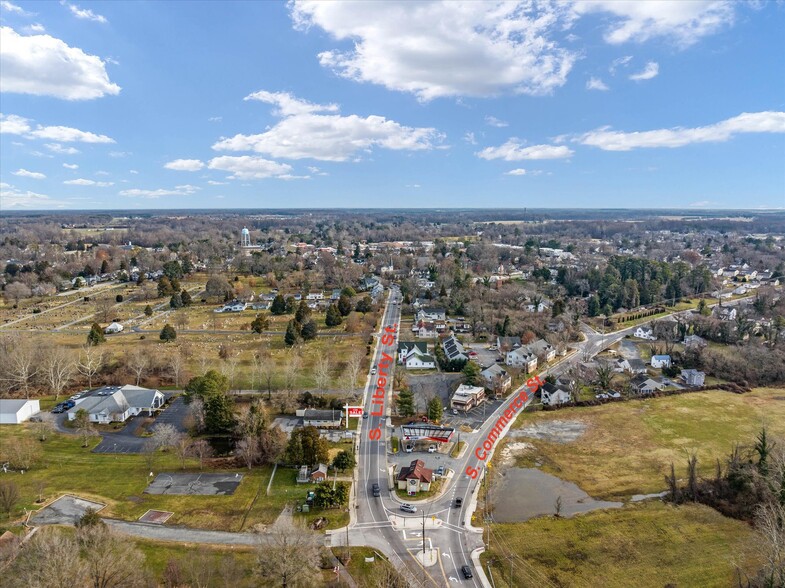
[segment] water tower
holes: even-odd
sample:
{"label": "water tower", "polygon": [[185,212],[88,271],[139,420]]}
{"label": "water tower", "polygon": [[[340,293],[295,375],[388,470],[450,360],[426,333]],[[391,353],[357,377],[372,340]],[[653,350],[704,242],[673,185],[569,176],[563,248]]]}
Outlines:
{"label": "water tower", "polygon": [[241,246],[244,247],[250,247],[251,245],[250,237],[250,233],[248,229],[247,228],[243,228],[241,232]]}

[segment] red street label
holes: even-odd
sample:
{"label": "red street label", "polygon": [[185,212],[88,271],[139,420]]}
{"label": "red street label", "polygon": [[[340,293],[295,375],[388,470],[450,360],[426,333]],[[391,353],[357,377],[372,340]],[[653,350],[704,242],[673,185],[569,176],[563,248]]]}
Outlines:
{"label": "red street label", "polygon": [[[381,360],[379,361],[377,378],[374,392],[372,396],[372,406],[371,415],[380,417],[384,416],[384,404],[386,396],[386,388],[389,378],[389,369],[393,362],[393,357],[385,351],[383,351]],[[397,323],[390,326],[385,327],[385,332],[381,338],[381,344],[388,347],[394,345]],[[369,430],[368,436],[370,440],[377,441],[381,439],[382,435],[381,427],[377,427]]]}
{"label": "red street label", "polygon": [[[516,396],[514,396],[508,407],[497,420],[481,445],[477,446],[474,453],[480,462],[484,462],[491,452],[505,427],[514,420],[517,412],[525,407],[530,398],[530,395],[536,391],[543,382],[536,376],[529,379],[525,385],[530,389],[521,388]],[[482,464],[478,463],[476,468],[467,465],[465,472],[472,480],[478,477]]]}

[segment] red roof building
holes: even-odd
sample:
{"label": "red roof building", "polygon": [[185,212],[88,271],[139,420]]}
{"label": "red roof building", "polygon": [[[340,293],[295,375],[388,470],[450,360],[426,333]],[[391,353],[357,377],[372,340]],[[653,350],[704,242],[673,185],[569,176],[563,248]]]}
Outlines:
{"label": "red roof building", "polygon": [[397,477],[398,488],[402,490],[406,490],[408,494],[415,494],[420,491],[428,491],[433,477],[433,470],[426,468],[424,462],[418,459],[411,462],[410,467],[402,467]]}

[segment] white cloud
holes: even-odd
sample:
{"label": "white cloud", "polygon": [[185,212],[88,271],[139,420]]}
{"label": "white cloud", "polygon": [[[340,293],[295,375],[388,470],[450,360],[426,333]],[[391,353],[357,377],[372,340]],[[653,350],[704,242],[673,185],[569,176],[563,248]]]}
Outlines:
{"label": "white cloud", "polygon": [[556,3],[519,3],[434,1],[414,3],[405,1],[368,2],[324,2],[313,0],[297,0],[290,5],[295,27],[304,30],[316,25],[340,41],[350,41],[354,47],[348,51],[333,50],[318,54],[321,65],[332,69],[340,76],[357,81],[378,84],[392,90],[414,93],[422,101],[449,96],[492,96],[508,92],[536,95],[547,94],[564,84],[577,54],[560,47],[551,38],[551,33],[561,31],[574,16],[568,5]]}
{"label": "white cloud", "polygon": [[527,170],[523,168],[518,168],[505,172],[505,175],[522,176],[527,174]]}
{"label": "white cloud", "polygon": [[735,3],[725,0],[656,0],[641,1],[633,0],[593,0],[576,2],[572,7],[576,14],[580,15],[592,12],[607,12],[617,17],[605,32],[604,38],[607,43],[618,44],[629,42],[644,42],[652,38],[661,37],[673,40],[679,46],[686,47],[732,23],[734,19]]}
{"label": "white cloud", "polygon": [[222,120],[222,116],[214,116],[208,118],[208,122],[221,122]]}
{"label": "white cloud", "polygon": [[80,151],[73,147],[64,147],[58,143],[47,143],[43,146],[51,151],[59,154],[74,155],[80,153]]}
{"label": "white cloud", "polygon": [[209,180],[206,182],[210,185],[227,185],[230,183],[228,182],[222,182],[213,180]]}
{"label": "white cloud", "polygon": [[77,6],[72,4],[66,4],[70,11],[76,18],[86,20],[97,22],[104,24],[108,22],[104,16],[95,13],[89,9],[81,9]]}
{"label": "white cloud", "polygon": [[291,179],[283,176],[289,175],[292,170],[291,166],[268,160],[259,157],[247,156],[222,156],[214,158],[207,164],[210,169],[232,172],[231,179],[261,179],[273,177],[278,177],[284,179]]}
{"label": "white cloud", "polygon": [[58,201],[52,200],[46,195],[37,193],[30,191],[22,191],[6,183],[0,184],[0,210],[6,210],[12,208],[44,208],[62,204]]}
{"label": "white cloud", "polygon": [[335,115],[301,114],[283,119],[266,132],[254,135],[239,134],[229,138],[223,138],[213,145],[213,149],[227,151],[254,151],[278,158],[295,159],[309,158],[326,161],[345,161],[353,157],[359,151],[379,147],[392,150],[427,150],[433,148],[433,143],[443,138],[434,128],[416,128],[403,126],[394,121],[373,115],[363,118],[356,115],[345,116]]}
{"label": "white cloud", "polygon": [[24,135],[30,131],[30,127],[28,119],[15,115],[8,115],[0,114],[0,134],[7,134]]}
{"label": "white cloud", "polygon": [[477,141],[473,132],[466,132],[464,136],[464,141],[472,145],[476,145]]}
{"label": "white cloud", "polygon": [[579,143],[610,151],[627,151],[639,148],[675,148],[696,143],[725,142],[737,134],[746,133],[785,133],[785,112],[766,111],[755,113],[743,113],[735,117],[708,126],[689,128],[680,127],[628,133],[610,130],[605,128],[587,133],[577,138]]}
{"label": "white cloud", "polygon": [[80,179],[68,180],[64,181],[63,184],[68,185],[85,186],[104,187],[108,187],[114,185],[114,182],[105,182],[95,181],[90,179],[78,178]]}
{"label": "white cloud", "polygon": [[63,167],[69,169],[74,170],[79,168],[79,166],[78,164],[74,164],[62,163]]}
{"label": "white cloud", "polygon": [[7,0],[0,0],[0,8],[5,11],[11,13],[17,14],[21,16],[32,16],[35,14],[26,11],[19,6]]}
{"label": "white cloud", "polygon": [[323,112],[339,112],[339,107],[335,104],[329,104],[325,105],[315,104],[297,98],[286,92],[272,92],[261,90],[244,97],[244,100],[255,100],[260,101],[277,106],[277,109],[273,111],[274,115],[283,117],[303,114]]}
{"label": "white cloud", "polygon": [[45,173],[35,172],[29,171],[23,168],[21,168],[14,172],[13,171],[13,175],[34,179],[45,179],[46,177]]}
{"label": "white cloud", "polygon": [[21,36],[9,27],[0,27],[0,70],[4,73],[0,79],[0,91],[4,92],[51,96],[69,100],[83,100],[119,94],[121,88],[110,81],[103,62],[99,57],[87,54],[79,48],[71,47],[61,40],[48,35]]}
{"label": "white cloud", "polygon": [[36,23],[23,27],[23,30],[28,33],[44,33],[46,30],[42,24],[38,23]]}
{"label": "white cloud", "polygon": [[526,147],[516,139],[512,138],[502,145],[497,147],[488,147],[475,154],[480,158],[488,160],[502,159],[508,161],[557,159],[570,157],[574,152],[566,146],[562,145],[549,145],[545,144]]}
{"label": "white cloud", "polygon": [[659,72],[659,64],[653,61],[649,61],[646,65],[642,71],[635,74],[630,75],[628,79],[636,81],[648,80],[653,78],[657,76]]}
{"label": "white cloud", "polygon": [[179,171],[198,171],[204,167],[204,163],[197,159],[178,159],[173,161],[169,162],[164,165],[164,168]]}
{"label": "white cloud", "polygon": [[493,127],[500,128],[508,127],[510,124],[505,121],[501,120],[493,116],[486,116],[485,119],[486,124]]}
{"label": "white cloud", "polygon": [[320,168],[313,166],[308,166],[307,168],[311,174],[317,175],[320,176],[325,176],[329,175],[328,173],[320,170]]}
{"label": "white cloud", "polygon": [[172,189],[157,189],[153,190],[145,189],[131,189],[120,191],[119,195],[123,196],[153,199],[166,196],[187,196],[195,194],[199,189],[198,187],[190,185],[180,185],[175,187]]}
{"label": "white cloud", "polygon": [[118,151],[111,151],[108,153],[109,157],[116,158],[123,158],[128,156],[132,154],[130,152]]}
{"label": "white cloud", "polygon": [[133,174],[137,174],[140,173],[136,170],[132,170],[134,169],[130,170],[129,169],[129,173]]}
{"label": "white cloud", "polygon": [[611,75],[615,75],[617,69],[621,67],[627,67],[634,56],[628,55],[616,59],[612,62],[610,68],[609,66],[609,71]]}
{"label": "white cloud", "polygon": [[109,172],[105,171],[99,171],[95,172],[96,177],[97,176],[109,176],[110,174]]}
{"label": "white cloud", "polygon": [[417,189],[421,188],[421,186],[420,184],[408,184],[404,186],[407,188]]}
{"label": "white cloud", "polygon": [[38,125],[36,129],[29,132],[27,136],[30,138],[47,139],[59,142],[73,142],[96,143],[106,144],[107,143],[116,143],[113,139],[105,135],[101,135],[65,126],[45,126]]}
{"label": "white cloud", "polygon": [[610,89],[600,78],[592,77],[586,82],[586,88],[589,90],[593,90],[606,91]]}

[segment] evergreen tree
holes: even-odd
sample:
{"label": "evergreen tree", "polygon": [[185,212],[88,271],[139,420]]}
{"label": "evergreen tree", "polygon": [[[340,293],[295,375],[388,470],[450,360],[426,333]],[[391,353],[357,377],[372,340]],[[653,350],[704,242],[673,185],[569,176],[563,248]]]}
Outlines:
{"label": "evergreen tree", "polygon": [[468,385],[475,386],[479,384],[481,376],[480,375],[481,370],[479,365],[475,362],[471,361],[467,361],[465,365],[461,371],[464,377],[464,383]]}
{"label": "evergreen tree", "polygon": [[141,286],[146,280],[146,275],[145,273],[140,271],[136,282],[137,286]]}
{"label": "evergreen tree", "polygon": [[434,421],[438,421],[442,418],[443,412],[443,408],[441,400],[439,397],[434,397],[428,402],[427,412],[429,420]]}
{"label": "evergreen tree", "polygon": [[202,376],[191,378],[185,388],[185,399],[187,404],[195,395],[204,399],[208,396],[215,394],[225,394],[229,389],[229,381],[227,377],[214,370],[210,370]]}
{"label": "evergreen tree", "polygon": [[343,471],[353,468],[356,464],[356,460],[352,453],[345,450],[342,450],[337,454],[333,460],[332,465],[333,468]]}
{"label": "evergreen tree", "polygon": [[286,313],[286,302],[284,299],[283,295],[279,293],[275,297],[270,308],[271,313],[274,315],[282,315]]}
{"label": "evergreen tree", "polygon": [[159,297],[170,296],[173,294],[174,290],[171,283],[170,279],[166,276],[162,276],[158,283],[157,289]]}
{"label": "evergreen tree", "polygon": [[183,307],[183,303],[181,295],[178,291],[171,295],[169,306],[173,309],[179,309]]}
{"label": "evergreen tree", "polygon": [[186,307],[191,305],[193,301],[191,296],[187,290],[183,289],[180,294],[181,298],[182,304]]}
{"label": "evergreen tree", "polygon": [[339,311],[341,316],[348,316],[352,309],[351,298],[343,292],[338,300],[337,307]]}
{"label": "evergreen tree", "polygon": [[359,312],[366,313],[372,311],[372,301],[371,297],[366,295],[361,300],[357,302],[356,309]]}
{"label": "evergreen tree", "polygon": [[296,311],[295,315],[295,319],[299,324],[304,325],[311,312],[305,300],[301,300]]}
{"label": "evergreen tree", "polygon": [[88,345],[92,346],[96,346],[102,343],[106,340],[102,329],[98,323],[93,323],[90,331],[87,337]]}
{"label": "evergreen tree", "polygon": [[290,320],[287,324],[287,328],[285,334],[284,341],[287,346],[292,346],[296,344],[299,338],[298,330],[296,324],[294,320]]}
{"label": "evergreen tree", "polygon": [[406,417],[410,417],[415,414],[414,403],[414,393],[409,389],[407,388],[400,391],[396,400],[397,409],[400,415]]}
{"label": "evergreen tree", "polygon": [[335,304],[331,304],[328,308],[326,312],[326,317],[325,322],[328,327],[336,326],[341,324],[343,319],[338,309]]}
{"label": "evergreen tree", "polygon": [[175,330],[169,323],[165,324],[160,333],[159,337],[161,341],[168,342],[176,340],[177,335]]}
{"label": "evergreen tree", "polygon": [[295,312],[296,308],[296,301],[293,296],[289,296],[290,297],[287,297],[285,303],[286,301],[285,311],[287,314],[291,314]]}
{"label": "evergreen tree", "polygon": [[183,274],[189,274],[193,272],[194,271],[194,267],[192,262],[187,258],[185,258],[182,262],[182,270]]}
{"label": "evergreen tree", "polygon": [[589,298],[587,310],[590,317],[595,317],[599,315],[600,311],[600,305],[598,297],[595,295],[593,295]]}
{"label": "evergreen tree", "polygon": [[316,322],[314,320],[310,319],[303,324],[301,330],[301,335],[304,341],[310,340],[314,339],[317,335],[318,329]]}
{"label": "evergreen tree", "polygon": [[232,431],[235,426],[234,411],[234,401],[232,397],[224,393],[217,393],[205,397],[204,402],[204,407],[205,429],[207,433],[215,434],[228,433]]}
{"label": "evergreen tree", "polygon": [[251,328],[253,332],[260,334],[269,328],[269,321],[266,315],[262,314],[258,314],[251,324]]}
{"label": "evergreen tree", "polygon": [[105,258],[101,263],[100,272],[101,274],[105,274],[109,272],[109,266],[108,262]]}
{"label": "evergreen tree", "polygon": [[145,306],[144,312],[145,316],[149,317],[153,315],[153,311],[152,307],[149,304]]}
{"label": "evergreen tree", "polygon": [[122,294],[119,294],[115,296],[116,303],[120,303],[123,302],[124,298]]}
{"label": "evergreen tree", "polygon": [[344,295],[350,298],[354,297],[357,294],[355,289],[351,286],[345,286],[341,291],[341,295]]}

